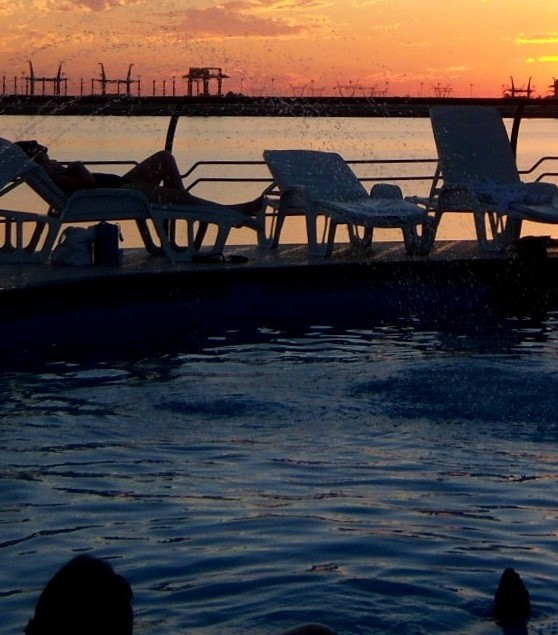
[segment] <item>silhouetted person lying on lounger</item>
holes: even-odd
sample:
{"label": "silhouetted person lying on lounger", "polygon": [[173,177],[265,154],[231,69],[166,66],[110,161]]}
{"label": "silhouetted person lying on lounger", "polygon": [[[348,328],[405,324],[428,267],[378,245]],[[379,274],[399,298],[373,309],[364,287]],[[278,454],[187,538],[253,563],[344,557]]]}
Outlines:
{"label": "silhouetted person lying on lounger", "polygon": [[[185,190],[181,175],[173,155],[169,152],[164,150],[157,152],[144,160],[123,175],[110,174],[99,172],[91,172],[83,163],[78,161],[67,164],[63,164],[49,157],[48,149],[34,140],[17,142],[15,143],[24,150],[26,154],[45,169],[52,179],[64,192],[71,193],[82,189],[127,187],[143,191],[152,202],[167,203],[182,203],[198,205],[210,205],[213,209],[220,204],[197,197]],[[222,205],[227,209],[233,209],[248,215],[254,215],[262,206],[262,196],[254,200],[241,204]]]}

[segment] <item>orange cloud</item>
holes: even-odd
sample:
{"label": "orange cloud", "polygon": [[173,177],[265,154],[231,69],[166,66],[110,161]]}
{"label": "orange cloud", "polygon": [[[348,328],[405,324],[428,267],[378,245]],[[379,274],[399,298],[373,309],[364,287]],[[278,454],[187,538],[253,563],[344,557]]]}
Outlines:
{"label": "orange cloud", "polygon": [[71,11],[76,9],[85,9],[94,12],[101,12],[106,11],[115,7],[122,7],[130,5],[142,3],[145,0],[67,0],[64,6],[56,6],[57,9]]}
{"label": "orange cloud", "polygon": [[330,0],[231,0],[230,5],[236,5],[240,7],[244,7],[244,10],[265,11],[274,11],[279,10],[292,11],[312,9],[321,9],[334,3]]}
{"label": "orange cloud", "polygon": [[387,0],[353,0],[352,5],[354,7],[358,9],[365,8],[373,5],[382,3],[386,1]]}
{"label": "orange cloud", "polygon": [[[187,34],[186,39],[210,39],[254,37],[274,38],[281,37],[294,37],[318,29],[321,20],[314,19],[306,11],[320,9],[330,4],[321,0],[232,0],[221,5],[198,9],[193,8],[166,14],[175,20],[181,17],[181,22],[175,25],[173,30],[177,33]],[[92,2],[96,1],[100,2],[104,0],[79,0]]]}
{"label": "orange cloud", "polygon": [[179,31],[186,33],[191,37],[196,39],[247,37],[251,36],[268,37],[299,35],[303,27],[290,24],[287,20],[264,18],[239,12],[229,6],[221,7],[210,7],[206,9],[194,9],[181,12],[184,21],[174,28]]}
{"label": "orange cloud", "polygon": [[395,32],[399,31],[401,29],[401,25],[400,21],[395,23],[387,24],[380,25],[382,24],[370,25],[369,30],[370,32],[374,32],[379,31],[386,33]]}

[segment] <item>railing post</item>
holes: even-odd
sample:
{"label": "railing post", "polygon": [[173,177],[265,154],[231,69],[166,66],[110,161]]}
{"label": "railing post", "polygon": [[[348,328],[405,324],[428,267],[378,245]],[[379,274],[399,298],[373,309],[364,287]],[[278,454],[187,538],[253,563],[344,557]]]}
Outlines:
{"label": "railing post", "polygon": [[167,131],[165,143],[165,148],[168,152],[172,152],[173,148],[174,138],[179,118],[181,113],[181,109],[175,109],[175,112],[171,115],[168,126]]}
{"label": "railing post", "polygon": [[511,146],[515,157],[517,157],[517,146],[518,140],[519,130],[524,109],[526,104],[522,103],[517,105],[515,115],[513,121],[510,139]]}

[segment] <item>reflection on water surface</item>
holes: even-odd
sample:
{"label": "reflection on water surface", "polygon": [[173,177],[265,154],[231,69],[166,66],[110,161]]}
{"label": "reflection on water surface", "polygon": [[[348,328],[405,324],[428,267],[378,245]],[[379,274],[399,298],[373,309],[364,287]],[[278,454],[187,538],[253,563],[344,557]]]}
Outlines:
{"label": "reflection on water surface", "polygon": [[529,585],[535,610],[529,633],[556,632],[557,570],[554,557],[557,519],[555,499],[558,430],[555,417],[557,322],[553,314],[541,324],[513,321],[497,325],[480,321],[441,331],[410,324],[346,330],[318,327],[296,334],[259,330],[252,339],[235,332],[175,355],[89,365],[57,363],[26,373],[4,373],[2,385],[2,418],[0,522],[2,633],[20,632],[46,579],[71,555],[83,551],[106,557],[134,586],[138,633],[273,633],[302,621],[322,620],[343,633],[417,633],[500,632],[485,616],[502,568],[513,565]]}

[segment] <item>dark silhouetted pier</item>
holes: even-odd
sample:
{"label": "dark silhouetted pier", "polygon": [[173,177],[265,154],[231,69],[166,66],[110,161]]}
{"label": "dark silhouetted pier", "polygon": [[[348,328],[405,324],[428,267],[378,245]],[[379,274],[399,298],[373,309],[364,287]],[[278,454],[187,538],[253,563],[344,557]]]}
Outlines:
{"label": "dark silhouetted pier", "polygon": [[461,98],[373,97],[258,97],[235,95],[134,97],[130,95],[93,95],[80,97],[59,95],[53,96],[5,95],[0,97],[0,114],[15,115],[39,115],[68,116],[72,115],[101,116],[169,116],[175,114],[186,116],[222,116],[323,117],[427,117],[431,106],[439,104],[481,104],[498,106],[503,116],[514,117],[519,108],[525,117],[558,118],[558,99]]}

